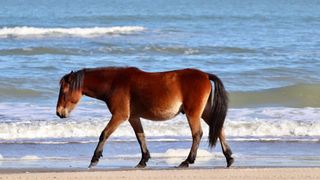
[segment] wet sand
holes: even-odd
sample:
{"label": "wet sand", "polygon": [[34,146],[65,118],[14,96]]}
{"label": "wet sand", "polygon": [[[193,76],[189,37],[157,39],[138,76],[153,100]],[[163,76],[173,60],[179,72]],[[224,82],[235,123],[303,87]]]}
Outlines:
{"label": "wet sand", "polygon": [[65,171],[61,169],[33,169],[29,170],[25,169],[7,170],[0,170],[0,179],[5,179],[20,180],[24,179],[29,180],[45,179],[49,180],[64,179],[72,179],[83,180],[87,179],[94,180],[106,179],[111,180],[129,179],[133,180],[150,179],[183,180],[188,179],[196,179],[203,180],[207,179],[231,180],[273,180],[277,179],[286,180],[320,180],[320,168],[231,168],[229,169],[160,169],[133,169],[111,170],[105,170],[101,169],[97,170],[83,170]]}

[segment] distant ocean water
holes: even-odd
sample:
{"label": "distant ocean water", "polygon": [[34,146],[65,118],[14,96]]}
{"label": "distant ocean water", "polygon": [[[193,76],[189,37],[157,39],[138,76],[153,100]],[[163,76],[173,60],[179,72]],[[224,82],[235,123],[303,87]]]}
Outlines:
{"label": "distant ocean water", "polygon": [[[203,0],[197,1],[186,0],[168,1],[128,0],[94,1],[34,0],[30,1],[14,0],[2,0],[0,7],[0,167],[5,168],[34,167],[87,167],[99,136],[111,115],[104,103],[85,97],[67,120],[59,120],[55,113],[60,78],[70,71],[88,67],[111,66],[135,66],[147,71],[162,71],[183,68],[196,68],[218,75],[223,81],[230,95],[230,107],[225,126],[227,136],[236,158],[236,166],[320,166],[320,160],[320,29],[320,5],[319,1],[287,0],[250,0],[238,1],[234,0],[216,1]],[[184,116],[178,115],[175,120],[158,123],[143,121],[152,157],[151,166],[164,167],[176,165],[187,156],[191,141],[190,132]],[[129,123],[124,123],[115,133],[106,147],[101,167],[132,167],[139,161],[139,147]],[[225,165],[219,146],[211,152],[206,142],[208,127],[203,123],[204,139],[200,147],[199,160],[194,166],[220,166]]]}

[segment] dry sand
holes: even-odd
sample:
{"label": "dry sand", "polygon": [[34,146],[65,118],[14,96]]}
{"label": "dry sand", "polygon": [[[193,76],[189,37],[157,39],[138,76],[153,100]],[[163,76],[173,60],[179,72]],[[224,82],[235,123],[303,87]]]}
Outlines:
{"label": "dry sand", "polygon": [[44,179],[49,180],[65,179],[88,180],[96,180],[100,179],[115,180],[122,180],[126,179],[139,180],[146,179],[153,180],[151,179],[168,180],[182,180],[195,179],[204,180],[208,179],[213,180],[217,179],[222,180],[277,180],[275,179],[284,180],[320,180],[320,168],[232,168],[230,169],[180,169],[154,170],[150,169],[140,170],[116,170],[94,171],[90,170],[88,171],[62,172],[64,171],[54,172],[35,172],[9,171],[2,170],[0,173],[0,180],[5,179],[21,180],[25,179],[32,180]]}

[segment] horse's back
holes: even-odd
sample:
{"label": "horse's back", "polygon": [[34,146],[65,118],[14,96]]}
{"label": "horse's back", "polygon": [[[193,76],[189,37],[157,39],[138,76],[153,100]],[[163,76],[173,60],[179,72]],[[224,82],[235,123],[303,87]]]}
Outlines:
{"label": "horse's back", "polygon": [[184,108],[190,109],[202,103],[207,100],[211,89],[211,85],[207,74],[201,71],[194,69],[187,69],[163,72],[143,72],[145,71],[135,70],[131,70],[130,85],[130,94],[132,113],[137,114],[142,114],[143,117],[149,119],[159,119],[159,120],[172,118]]}
{"label": "horse's back", "polygon": [[163,98],[167,96],[174,96],[178,98],[182,98],[186,95],[193,92],[197,92],[209,85],[211,87],[210,81],[207,74],[199,70],[195,69],[186,69],[170,71],[162,72],[145,72],[138,69],[133,69],[135,70],[131,70],[130,83],[131,92],[136,93],[142,93],[145,95],[157,95]]}

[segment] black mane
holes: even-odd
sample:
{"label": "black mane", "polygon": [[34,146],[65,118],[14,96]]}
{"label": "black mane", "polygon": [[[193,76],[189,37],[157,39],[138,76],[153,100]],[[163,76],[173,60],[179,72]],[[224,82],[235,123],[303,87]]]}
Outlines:
{"label": "black mane", "polygon": [[70,89],[73,93],[73,91],[77,91],[81,89],[82,88],[84,73],[85,70],[83,69],[75,72],[70,72],[70,73],[63,76],[60,81],[60,85],[63,86],[66,84],[69,84],[71,89]]}

